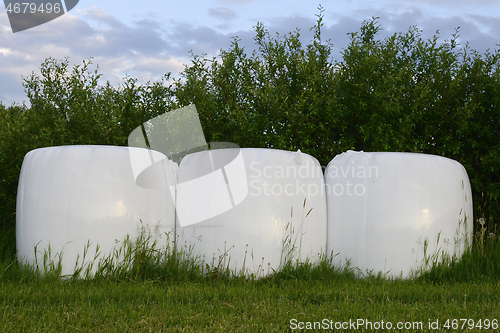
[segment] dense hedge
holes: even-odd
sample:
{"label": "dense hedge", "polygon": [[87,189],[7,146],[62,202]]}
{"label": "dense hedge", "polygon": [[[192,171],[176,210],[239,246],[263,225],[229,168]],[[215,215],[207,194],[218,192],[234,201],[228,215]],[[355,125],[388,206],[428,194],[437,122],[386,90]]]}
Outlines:
{"label": "dense hedge", "polygon": [[[426,41],[416,27],[384,39],[376,38],[380,28],[376,19],[364,22],[359,31],[351,34],[350,44],[343,51],[341,61],[332,61],[333,44],[321,39],[322,12],[312,30],[315,37],[306,45],[301,44],[300,31],[272,37],[261,23],[256,26],[256,51],[248,54],[235,37],[229,49],[221,51],[220,60],[195,55],[178,80],[168,74],[158,82],[139,85],[128,76],[119,87],[98,84],[100,73],[89,71],[91,60],[69,69],[67,59],[60,61],[48,58],[42,65],[40,75],[33,74],[24,79],[24,86],[31,105],[0,106],[0,167],[2,180],[0,184],[0,222],[3,235],[11,235],[15,222],[15,205],[17,182],[23,157],[29,151],[37,147],[74,144],[95,144],[126,145],[129,132],[148,119],[169,110],[193,103],[197,105],[207,141],[226,141],[236,143],[242,147],[269,147],[288,150],[301,150],[314,156],[325,166],[336,154],[347,150],[420,152],[445,156],[457,160],[466,167],[473,187],[475,217],[485,217],[489,231],[493,231],[500,218],[498,203],[500,195],[500,55],[498,51],[481,55],[467,46],[459,47],[457,34],[442,42],[437,35]],[[9,249],[15,248],[11,239]]]}
{"label": "dense hedge", "polygon": [[298,149],[317,157],[324,166],[337,154],[349,149],[369,151],[400,151],[436,154],[457,160],[466,167],[472,184],[476,217],[485,217],[488,222],[488,231],[494,231],[500,218],[498,203],[500,192],[500,55],[498,51],[481,55],[467,46],[457,46],[458,32],[448,41],[440,41],[438,34],[428,40],[422,39],[420,30],[415,27],[385,39],[376,39],[380,29],[376,19],[365,22],[359,31],[351,34],[350,44],[342,53],[342,59],[338,62],[331,60],[332,44],[321,40],[322,19],[321,14],[314,30],[314,38],[306,47],[301,44],[299,31],[285,36],[272,38],[262,25],[257,25],[255,40],[259,50],[249,54],[240,47],[238,39],[234,39],[231,48],[222,52],[222,61],[195,56],[192,65],[185,69],[183,83],[176,86],[176,96],[182,105],[194,101],[200,111],[205,130],[210,139],[232,141],[244,147],[270,147],[288,150]]}

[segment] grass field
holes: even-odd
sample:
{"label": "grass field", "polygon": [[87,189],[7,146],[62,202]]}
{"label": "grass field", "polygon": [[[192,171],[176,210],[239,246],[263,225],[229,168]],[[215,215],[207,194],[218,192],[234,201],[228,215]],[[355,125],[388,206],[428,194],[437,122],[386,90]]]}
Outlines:
{"label": "grass field", "polygon": [[157,253],[142,251],[139,261],[139,248],[134,249],[135,264],[130,270],[116,270],[109,274],[97,274],[93,279],[73,278],[62,280],[57,275],[57,269],[42,277],[33,270],[21,269],[15,260],[5,261],[0,264],[0,332],[232,332],[337,331],[465,331],[498,331],[500,314],[500,242],[493,236],[482,244],[478,242],[459,260],[451,260],[442,264],[437,264],[428,272],[410,280],[393,280],[371,275],[359,279],[349,267],[337,268],[331,266],[325,261],[316,266],[306,263],[285,265],[282,270],[271,276],[263,279],[236,277],[213,268],[205,270],[180,257],[168,252],[160,263]]}
{"label": "grass field", "polygon": [[[59,282],[31,283],[2,282],[0,290],[2,309],[0,330],[4,332],[142,332],[158,331],[173,332],[283,332],[306,326],[308,322],[321,322],[320,331],[333,331],[338,323],[366,320],[375,325],[390,322],[395,331],[399,322],[421,331],[427,331],[430,324],[438,320],[441,330],[448,319],[471,319],[476,323],[487,320],[500,319],[500,287],[497,282],[463,283],[388,282],[380,280],[353,280],[338,278],[326,280],[303,280],[295,279],[254,282],[214,282],[210,283],[176,282],[93,282],[63,283]],[[361,331],[370,327],[366,324],[355,327]],[[350,332],[356,330],[344,325]]]}

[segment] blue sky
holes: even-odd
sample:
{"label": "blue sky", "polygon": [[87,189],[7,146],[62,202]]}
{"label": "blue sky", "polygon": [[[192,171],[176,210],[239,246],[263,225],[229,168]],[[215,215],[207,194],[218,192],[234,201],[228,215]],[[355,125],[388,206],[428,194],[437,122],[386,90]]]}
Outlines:
{"label": "blue sky", "polygon": [[238,36],[249,53],[253,47],[254,25],[260,21],[272,32],[287,33],[300,28],[305,43],[312,37],[309,30],[315,23],[319,4],[324,8],[324,39],[330,38],[335,48],[334,58],[340,60],[340,51],[347,46],[349,41],[347,34],[358,30],[363,21],[378,17],[382,28],[381,37],[407,31],[409,27],[415,25],[422,29],[424,37],[429,38],[439,29],[442,39],[450,39],[456,27],[460,27],[460,43],[469,42],[470,46],[482,53],[487,49],[497,49],[500,42],[500,0],[421,0],[417,2],[409,0],[369,0],[365,1],[335,0],[317,2],[293,0],[203,0],[188,1],[152,0],[148,1],[114,0],[101,1],[89,0],[80,0],[77,6],[64,16],[40,26],[13,35],[4,5],[0,3],[0,101],[5,105],[25,102],[26,98],[22,85],[22,78],[38,71],[42,62],[49,57],[60,59],[68,57],[71,64],[77,64],[92,56],[104,78],[117,87],[125,75],[137,78],[139,82],[156,81],[166,72],[179,73],[190,60],[190,50],[199,55],[217,56],[220,50],[229,48],[231,37]]}

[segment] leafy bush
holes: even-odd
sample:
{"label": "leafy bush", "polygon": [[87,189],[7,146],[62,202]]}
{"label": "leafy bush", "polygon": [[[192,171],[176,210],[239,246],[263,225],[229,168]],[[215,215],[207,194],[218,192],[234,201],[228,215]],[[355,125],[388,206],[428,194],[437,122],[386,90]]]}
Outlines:
{"label": "leafy bush", "polygon": [[421,36],[421,30],[413,26],[405,33],[398,33],[384,39],[376,38],[380,28],[376,19],[364,22],[359,31],[350,34],[350,44],[343,50],[341,62],[331,60],[332,44],[321,39],[322,15],[320,11],[311,43],[304,46],[300,40],[300,31],[272,38],[262,24],[255,26],[257,50],[248,55],[240,45],[238,39],[234,39],[229,50],[223,50],[219,60],[194,55],[192,64],[183,71],[183,81],[176,82],[175,94],[181,104],[196,102],[205,131],[210,140],[235,142],[243,147],[265,147],[289,150],[299,149],[316,157],[325,166],[334,156],[349,149],[369,151],[396,151],[435,154],[455,159],[464,165],[472,183],[475,217],[485,217],[489,230],[494,230],[500,218],[499,202],[500,194],[500,90],[500,51],[479,54],[467,45],[459,48],[457,31],[450,40],[440,41],[438,33],[426,41]]}
{"label": "leafy bush", "polygon": [[15,105],[8,107],[0,106],[0,168],[1,175],[0,190],[0,218],[1,244],[0,253],[3,257],[12,255],[15,251],[15,239],[14,235],[17,187],[20,170],[25,154],[36,148],[61,145],[91,144],[98,145],[127,145],[128,137],[131,131],[145,121],[173,108],[171,100],[172,91],[167,83],[169,75],[157,82],[139,86],[134,78],[125,78],[122,85],[116,88],[107,83],[103,85],[99,84],[100,75],[97,70],[91,72],[92,59],[88,60],[70,69],[68,59],[60,61],[49,58],[41,66],[40,75],[33,73],[24,79],[24,87],[31,106]]}
{"label": "leafy bush", "polygon": [[250,55],[246,54],[238,39],[233,38],[230,50],[221,50],[220,60],[194,56],[192,64],[182,74],[182,80],[176,82],[175,94],[181,104],[195,103],[200,113],[200,118],[208,141],[226,141],[233,142],[243,147],[262,147],[289,150],[299,149],[319,158],[323,163],[340,151],[336,143],[341,136],[341,129],[338,124],[338,110],[335,85],[336,64],[330,61],[333,45],[328,42],[322,43],[321,38],[322,16],[320,15],[314,29],[314,37],[310,44],[304,46],[300,39],[300,31],[273,38],[262,24],[257,24],[255,40],[258,49]]}

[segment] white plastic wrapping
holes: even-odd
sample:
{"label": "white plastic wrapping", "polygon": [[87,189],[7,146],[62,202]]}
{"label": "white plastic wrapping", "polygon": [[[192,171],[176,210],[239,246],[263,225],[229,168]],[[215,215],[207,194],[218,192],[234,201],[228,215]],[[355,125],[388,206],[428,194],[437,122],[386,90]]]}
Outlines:
{"label": "white plastic wrapping", "polygon": [[[155,229],[160,234],[173,231],[175,224],[175,208],[168,186],[150,186],[158,189],[142,188],[136,184],[136,177],[145,188],[149,184],[159,183],[162,179],[151,180],[147,173],[139,174],[151,164],[150,156],[155,161],[162,160],[167,161],[162,154],[144,149],[137,148],[102,146],[65,146],[37,149],[30,152],[25,156],[20,175],[17,200],[16,231],[18,258],[25,262],[34,264],[36,246],[39,269],[43,271],[42,262],[50,247],[51,259],[58,260],[57,254],[62,254],[62,275],[73,274],[78,257],[79,265],[87,267],[93,261],[97,244],[100,248],[101,258],[110,254],[113,249],[120,246],[127,235],[134,239],[140,232],[141,224],[151,231]],[[175,168],[172,163],[165,162],[167,167],[162,173],[175,180]],[[90,241],[85,263],[82,263],[83,253]],[[93,274],[97,267],[98,259],[92,270]]]}
{"label": "white plastic wrapping", "polygon": [[467,173],[461,164],[453,160],[439,156],[420,154],[383,152],[373,153],[348,151],[335,157],[328,165],[325,171],[325,187],[327,198],[328,224],[327,254],[334,254],[334,263],[344,265],[349,258],[352,267],[358,267],[363,273],[370,271],[376,274],[380,272],[388,276],[407,277],[421,268],[425,268],[425,257],[431,261],[441,259],[443,254],[460,256],[471,239],[473,218],[471,189]]}
{"label": "white plastic wrapping", "polygon": [[[177,196],[179,219],[176,228],[179,249],[186,251],[191,248],[193,254],[220,268],[228,268],[234,273],[252,273],[258,276],[264,276],[279,268],[286,260],[317,260],[318,254],[324,253],[326,244],[326,199],[324,193],[324,180],[321,168],[317,160],[307,154],[269,149],[224,149],[199,152],[186,156],[179,165]],[[196,181],[196,186],[181,186]],[[186,221],[200,221],[196,223],[182,223]],[[207,214],[201,218],[200,213]]]}
{"label": "white plastic wrapping", "polygon": [[[334,254],[333,262],[342,265],[350,258],[353,267],[394,276],[408,277],[422,266],[426,258],[432,261],[444,254],[460,256],[471,240],[472,226],[472,200],[470,184],[465,169],[458,162],[442,157],[422,154],[349,152],[336,156],[327,167],[324,177],[317,159],[306,154],[268,149],[218,149],[186,155],[179,167],[160,153],[149,149],[103,146],[67,146],[38,149],[26,154],[19,180],[16,235],[19,260],[35,263],[35,247],[39,268],[50,246],[51,258],[57,260],[55,254],[62,254],[63,275],[72,274],[78,257],[81,267],[93,260],[97,243],[102,257],[107,255],[129,235],[133,240],[138,234],[142,224],[161,233],[176,231],[178,248],[184,251],[188,248],[207,263],[239,273],[243,272],[264,276],[279,268],[286,260],[317,260],[319,253]],[[83,253],[90,241],[86,262],[82,263]]]}

